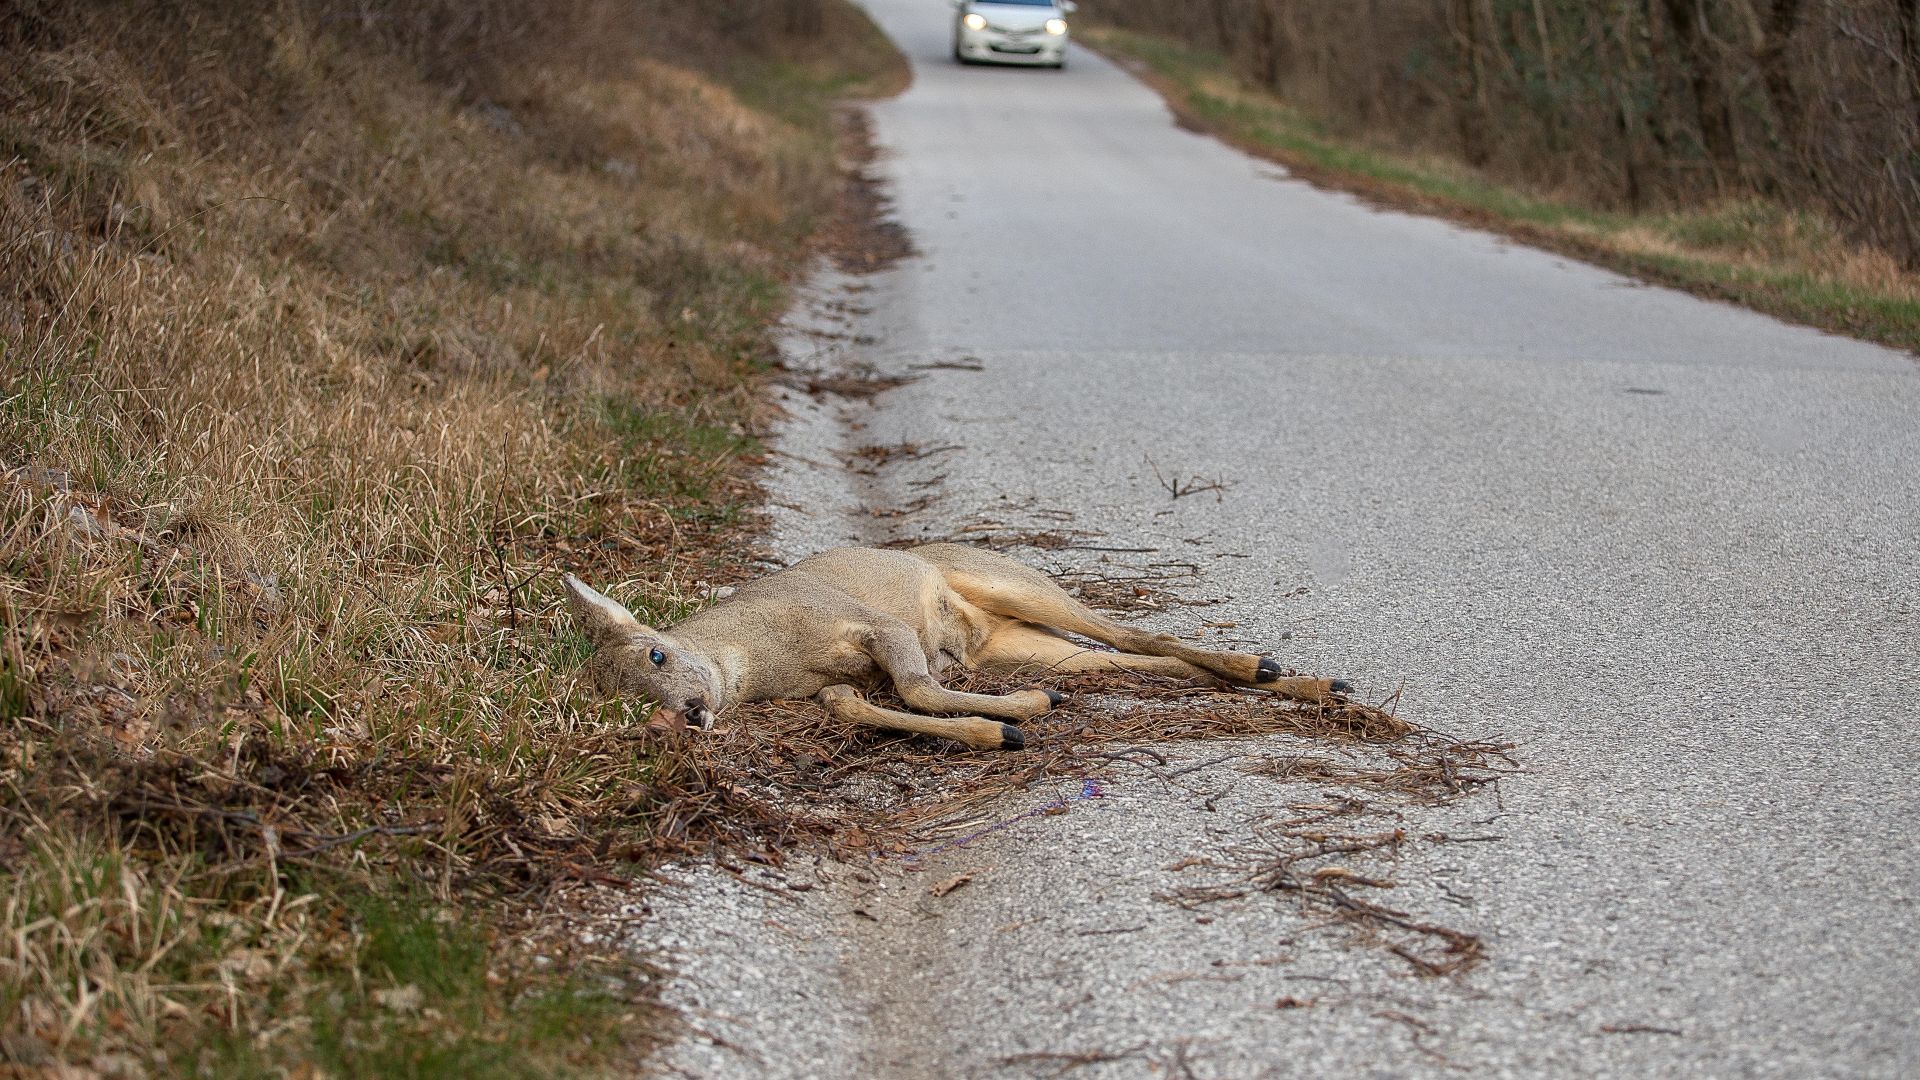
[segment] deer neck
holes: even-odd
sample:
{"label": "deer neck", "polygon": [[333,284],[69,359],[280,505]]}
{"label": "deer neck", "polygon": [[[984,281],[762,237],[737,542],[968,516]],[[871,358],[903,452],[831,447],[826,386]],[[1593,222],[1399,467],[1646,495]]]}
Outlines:
{"label": "deer neck", "polygon": [[727,644],[702,648],[702,654],[716,675],[720,689],[721,701],[714,703],[714,712],[719,712],[738,702],[741,697],[741,688],[748,675],[748,659],[744,650]]}
{"label": "deer neck", "polygon": [[736,630],[723,622],[716,622],[710,618],[719,607],[697,614],[673,627],[673,633],[685,651],[698,656],[708,665],[716,678],[720,700],[712,703],[714,712],[718,713],[741,700],[743,688],[750,684],[752,675],[748,651],[736,643]]}

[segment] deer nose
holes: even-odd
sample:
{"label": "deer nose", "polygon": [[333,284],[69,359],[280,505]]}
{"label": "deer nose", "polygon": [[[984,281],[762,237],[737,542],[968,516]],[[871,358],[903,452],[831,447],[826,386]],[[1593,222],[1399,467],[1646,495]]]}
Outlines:
{"label": "deer nose", "polygon": [[696,697],[689,700],[685,712],[688,721],[703,731],[710,730],[714,719],[712,712],[708,709],[705,697]]}

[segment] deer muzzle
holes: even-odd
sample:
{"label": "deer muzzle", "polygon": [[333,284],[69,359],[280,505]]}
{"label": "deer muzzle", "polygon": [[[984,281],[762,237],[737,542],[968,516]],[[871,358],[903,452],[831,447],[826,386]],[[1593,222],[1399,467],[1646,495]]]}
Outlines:
{"label": "deer muzzle", "polygon": [[715,717],[713,712],[707,705],[704,699],[695,699],[682,708],[656,707],[649,716],[647,725],[650,730],[666,732],[686,730],[690,726],[706,731],[712,728]]}

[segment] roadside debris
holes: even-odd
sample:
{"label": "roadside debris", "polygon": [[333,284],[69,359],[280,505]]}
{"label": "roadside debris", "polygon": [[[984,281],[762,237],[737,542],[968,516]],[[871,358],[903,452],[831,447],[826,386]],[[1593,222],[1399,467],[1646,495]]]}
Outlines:
{"label": "roadside debris", "polygon": [[971,872],[965,872],[946,879],[936,884],[929,889],[930,896],[943,897],[971,882],[975,874]]}

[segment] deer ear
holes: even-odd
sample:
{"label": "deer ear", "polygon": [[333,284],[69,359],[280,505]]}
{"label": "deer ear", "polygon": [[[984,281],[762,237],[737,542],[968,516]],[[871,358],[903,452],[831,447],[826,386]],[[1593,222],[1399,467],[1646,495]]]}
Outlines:
{"label": "deer ear", "polygon": [[592,588],[570,573],[563,576],[570,608],[596,646],[602,645],[610,640],[625,638],[634,632],[644,632],[646,628],[622,605]]}

